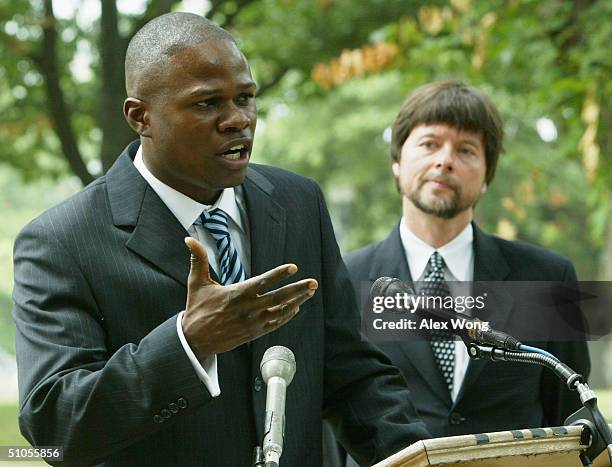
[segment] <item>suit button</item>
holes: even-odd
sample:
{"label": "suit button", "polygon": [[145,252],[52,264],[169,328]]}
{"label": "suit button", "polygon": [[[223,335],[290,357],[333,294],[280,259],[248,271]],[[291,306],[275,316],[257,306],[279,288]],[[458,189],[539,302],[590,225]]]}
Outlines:
{"label": "suit button", "polygon": [[172,415],[173,414],[169,411],[171,410],[165,409],[165,408],[160,411],[161,416],[165,419],[169,419]]}
{"label": "suit button", "polygon": [[177,404],[180,409],[184,409],[188,406],[186,398],[181,397],[177,400]]}
{"label": "suit button", "polygon": [[458,425],[462,423],[465,419],[461,414],[457,412],[453,412],[450,417],[450,423],[453,425]]}
{"label": "suit button", "polygon": [[154,422],[160,424],[164,422],[165,421],[163,417],[161,415],[157,414],[155,414],[153,418]]}
{"label": "suit button", "polygon": [[254,381],[254,390],[257,392],[261,391],[263,387],[263,381],[261,377],[257,376]]}
{"label": "suit button", "polygon": [[169,406],[170,411],[173,413],[177,413],[179,410],[179,408],[177,404],[175,403],[170,403]]}

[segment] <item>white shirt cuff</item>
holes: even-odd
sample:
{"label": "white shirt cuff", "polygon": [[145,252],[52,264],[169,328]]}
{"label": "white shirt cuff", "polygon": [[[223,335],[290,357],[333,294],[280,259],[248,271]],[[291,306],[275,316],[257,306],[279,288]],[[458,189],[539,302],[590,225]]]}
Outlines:
{"label": "white shirt cuff", "polygon": [[217,363],[217,359],[216,354],[207,358],[202,362],[199,361],[190,347],[184,335],[182,327],[182,318],[185,311],[183,310],[177,315],[177,333],[180,341],[198,377],[204,384],[212,397],[216,397],[220,395],[220,388],[218,380]]}

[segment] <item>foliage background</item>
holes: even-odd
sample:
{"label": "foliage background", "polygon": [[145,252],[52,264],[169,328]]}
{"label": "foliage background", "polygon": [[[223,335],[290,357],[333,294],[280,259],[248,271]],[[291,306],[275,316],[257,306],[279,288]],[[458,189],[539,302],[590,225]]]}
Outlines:
{"label": "foliage background", "polygon": [[[402,207],[391,179],[388,151],[389,129],[405,95],[414,87],[434,79],[459,78],[485,91],[498,106],[505,120],[506,144],[496,177],[475,213],[480,226],[503,237],[540,244],[572,259],[582,280],[612,280],[611,123],[612,2],[601,0],[494,0],[486,2],[471,0],[418,1],[414,0],[182,0],[0,0],[0,212],[0,348],[14,354],[14,330],[10,315],[12,279],[11,250],[15,235],[26,222],[104,172],[127,142],[136,137],[122,119],[124,48],[134,31],[152,17],[169,10],[193,11],[205,15],[233,32],[250,62],[259,87],[260,116],[253,160],[285,167],[318,180],[327,197],[341,247],[344,252],[383,238],[397,221]],[[596,342],[592,348],[595,385],[606,386],[605,369],[610,367],[610,345]]]}

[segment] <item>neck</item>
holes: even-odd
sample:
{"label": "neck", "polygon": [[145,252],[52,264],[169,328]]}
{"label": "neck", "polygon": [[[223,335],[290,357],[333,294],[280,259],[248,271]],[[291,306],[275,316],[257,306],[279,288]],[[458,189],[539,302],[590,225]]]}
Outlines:
{"label": "neck", "polygon": [[201,204],[210,205],[214,204],[221,194],[223,189],[202,186],[195,183],[191,180],[181,178],[174,173],[160,168],[155,157],[148,157],[149,154],[153,153],[153,150],[148,148],[148,140],[145,138],[141,138],[142,150],[142,155],[144,164],[148,170],[153,176],[166,185],[176,190]]}
{"label": "neck", "polygon": [[403,199],[403,209],[404,221],[411,232],[423,241],[432,247],[437,249],[448,243],[460,234],[473,219],[473,213],[472,208],[467,209],[451,219],[445,219],[422,211],[416,207],[408,200]]}

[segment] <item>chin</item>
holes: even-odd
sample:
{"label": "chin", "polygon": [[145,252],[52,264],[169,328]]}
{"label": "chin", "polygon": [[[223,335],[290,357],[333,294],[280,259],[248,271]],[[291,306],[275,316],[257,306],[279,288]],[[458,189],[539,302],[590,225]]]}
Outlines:
{"label": "chin", "polygon": [[245,178],[246,178],[246,170],[235,173],[231,176],[227,177],[226,178],[222,184],[222,187],[225,188],[235,187],[242,184],[243,183]]}

